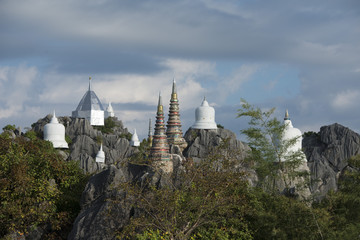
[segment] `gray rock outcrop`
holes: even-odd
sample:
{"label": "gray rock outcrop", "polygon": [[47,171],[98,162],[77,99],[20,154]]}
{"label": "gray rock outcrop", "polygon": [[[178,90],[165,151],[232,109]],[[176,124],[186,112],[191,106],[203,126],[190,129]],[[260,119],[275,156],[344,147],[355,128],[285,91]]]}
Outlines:
{"label": "gray rock outcrop", "polygon": [[[86,172],[93,173],[102,169],[108,164],[116,164],[124,161],[138,150],[130,146],[129,141],[124,136],[129,134],[127,129],[123,127],[123,123],[115,118],[112,118],[115,124],[111,133],[104,133],[91,125],[86,119],[63,117],[59,117],[58,120],[66,127],[66,135],[71,141],[69,144],[70,153],[67,160],[72,160],[79,161],[79,166]],[[51,120],[51,115],[48,115],[44,118],[39,120],[32,125],[32,130],[39,133],[40,137],[43,133],[44,126]],[[96,163],[95,160],[96,155],[100,147],[100,142],[103,142],[103,150],[105,153],[105,164]]]}
{"label": "gray rock outcrop", "polygon": [[320,132],[310,134],[304,137],[302,145],[303,146],[303,150],[306,155],[311,173],[311,184],[310,189],[317,199],[323,198],[330,189],[337,190],[338,179],[345,168],[351,168],[347,163],[348,159],[353,156],[359,154],[360,150],[360,135],[345,127],[336,123],[331,125],[321,127]]}
{"label": "gray rock outcrop", "polygon": [[188,143],[188,147],[184,150],[183,155],[187,158],[191,158],[195,161],[205,158],[215,147],[220,145],[224,140],[227,140],[229,145],[228,148],[231,150],[237,151],[240,159],[244,159],[248,151],[252,151],[249,147],[240,141],[236,139],[236,135],[229,130],[220,128],[215,130],[193,129],[190,128],[186,133],[184,137]]}

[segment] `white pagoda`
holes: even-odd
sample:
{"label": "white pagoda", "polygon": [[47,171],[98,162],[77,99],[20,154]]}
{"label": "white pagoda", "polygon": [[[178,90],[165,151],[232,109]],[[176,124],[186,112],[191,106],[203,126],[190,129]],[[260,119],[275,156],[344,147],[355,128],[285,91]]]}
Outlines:
{"label": "white pagoda", "polygon": [[78,106],[75,111],[72,112],[72,117],[77,118],[83,118],[87,119],[90,123],[90,125],[104,126],[104,109],[99,99],[95,93],[91,88],[91,77],[89,77],[89,88],[81,100]]}
{"label": "white pagoda", "polygon": [[215,111],[213,107],[209,106],[208,102],[207,102],[205,96],[200,107],[197,108],[195,112],[195,122],[193,126],[191,127],[194,129],[217,129],[217,125],[215,121]]}

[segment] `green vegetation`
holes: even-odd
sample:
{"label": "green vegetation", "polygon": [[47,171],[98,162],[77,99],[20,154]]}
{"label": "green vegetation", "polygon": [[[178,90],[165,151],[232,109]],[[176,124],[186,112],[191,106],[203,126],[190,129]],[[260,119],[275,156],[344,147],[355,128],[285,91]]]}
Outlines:
{"label": "green vegetation", "polygon": [[108,134],[113,133],[113,128],[115,128],[117,126],[114,118],[113,117],[109,117],[104,120],[104,126],[93,126],[95,129],[99,130],[103,133]]}
{"label": "green vegetation", "polygon": [[6,125],[4,128],[3,126],[3,131],[12,131],[16,130],[16,126],[15,125],[11,125],[10,124]]}
{"label": "green vegetation", "polygon": [[30,141],[22,137],[11,139],[4,135],[0,135],[0,237],[15,231],[19,233],[24,234],[37,227],[43,227],[50,223],[52,231],[47,235],[47,239],[65,239],[67,233],[70,229],[73,221],[80,209],[79,202],[80,196],[87,178],[82,172],[75,162],[66,162],[61,157],[52,147],[51,143],[32,137],[28,134]]}
{"label": "green vegetation", "polygon": [[[277,192],[275,184],[280,177],[287,189],[288,187],[289,189],[291,180],[301,176],[306,176],[306,173],[297,170],[301,163],[303,158],[303,155],[300,149],[298,151],[288,154],[288,149],[295,144],[298,139],[297,137],[287,140],[282,140],[285,125],[276,118],[272,116],[275,110],[275,108],[266,111],[262,111],[259,107],[254,107],[242,99],[242,108],[238,110],[238,118],[243,117],[250,117],[249,124],[249,128],[240,131],[247,137],[248,144],[252,150],[248,159],[251,163],[252,162],[259,177],[259,185],[270,192]],[[279,174],[279,170],[287,175]],[[305,186],[297,186],[302,188]]]}

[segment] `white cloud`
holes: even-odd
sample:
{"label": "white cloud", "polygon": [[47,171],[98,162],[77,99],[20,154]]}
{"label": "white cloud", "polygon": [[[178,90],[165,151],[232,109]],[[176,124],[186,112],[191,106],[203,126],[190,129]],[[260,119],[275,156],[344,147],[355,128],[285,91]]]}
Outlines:
{"label": "white cloud", "polygon": [[0,90],[0,99],[1,103],[0,112],[0,119],[5,118],[16,116],[22,116],[24,109],[24,105],[31,99],[31,95],[34,94],[31,85],[36,79],[38,75],[38,71],[36,67],[28,67],[24,65],[21,65],[17,67],[10,67],[8,66],[4,67],[0,67],[0,81],[6,81],[6,87],[2,87]]}
{"label": "white cloud", "polygon": [[[215,65],[209,62],[195,61],[190,61],[175,59],[166,59],[163,64],[167,66],[167,69],[158,73],[153,75],[131,74],[99,74],[93,77],[92,88],[103,102],[122,103],[136,103],[156,105],[159,91],[163,92],[162,93],[164,105],[170,98],[173,77],[176,76],[178,94],[181,107],[185,109],[193,106],[194,101],[198,103],[198,97],[204,95],[205,89],[195,79],[200,76],[206,76],[214,72]],[[63,75],[52,72],[44,76],[44,88],[40,96],[41,102],[54,103],[74,103],[74,107],[78,103],[87,89],[88,81],[86,76],[74,75]]]}
{"label": "white cloud", "polygon": [[354,90],[350,89],[341,92],[337,94],[332,102],[332,107],[338,110],[348,109],[353,107],[357,107],[359,102],[360,102],[360,90]]}

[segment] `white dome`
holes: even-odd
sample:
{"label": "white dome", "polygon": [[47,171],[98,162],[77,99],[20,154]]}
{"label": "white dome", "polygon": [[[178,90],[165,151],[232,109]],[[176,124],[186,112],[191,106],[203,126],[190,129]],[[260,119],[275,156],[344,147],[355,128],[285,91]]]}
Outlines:
{"label": "white dome", "polygon": [[140,142],[135,128],[134,133],[132,136],[130,143],[131,146],[135,146],[136,147],[140,146]]}
{"label": "white dome", "polygon": [[194,129],[217,129],[217,125],[215,121],[215,111],[213,107],[209,106],[209,105],[205,98],[204,99],[200,107],[197,108],[195,112],[195,122],[193,126],[191,127]]}
{"label": "white dome", "polygon": [[106,109],[105,114],[105,118],[112,117],[116,116],[114,114],[113,106],[112,108],[111,102],[109,102],[108,107]]}
{"label": "white dome", "polygon": [[295,144],[294,144],[288,148],[286,153],[284,154],[289,154],[302,150],[302,135],[301,131],[297,128],[294,128],[288,114],[287,109],[284,120],[284,123],[285,127],[284,132],[282,138],[282,142],[287,141],[297,138]]}
{"label": "white dome", "polygon": [[66,141],[65,140],[65,127],[61,124],[59,123],[57,118],[56,117],[55,112],[54,110],[53,116],[50,122],[44,126],[44,140],[46,140],[52,142],[54,148],[68,148],[68,145]]}
{"label": "white dome", "polygon": [[96,156],[96,162],[103,163],[105,162],[105,154],[103,150],[102,143],[99,151]]}

